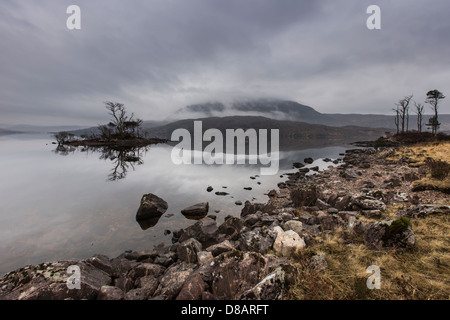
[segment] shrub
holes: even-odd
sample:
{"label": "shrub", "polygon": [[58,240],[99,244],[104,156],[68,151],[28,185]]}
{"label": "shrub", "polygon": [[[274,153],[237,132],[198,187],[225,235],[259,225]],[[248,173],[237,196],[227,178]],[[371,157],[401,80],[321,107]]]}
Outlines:
{"label": "shrub", "polygon": [[445,161],[439,160],[435,160],[431,158],[427,158],[425,162],[429,169],[430,169],[431,177],[440,180],[444,180],[448,175],[450,171],[450,164]]}
{"label": "shrub", "polygon": [[316,203],[318,196],[318,190],[316,185],[312,184],[308,185],[306,185],[296,189],[290,191],[291,199],[296,207],[307,206],[315,205],[314,204]]}

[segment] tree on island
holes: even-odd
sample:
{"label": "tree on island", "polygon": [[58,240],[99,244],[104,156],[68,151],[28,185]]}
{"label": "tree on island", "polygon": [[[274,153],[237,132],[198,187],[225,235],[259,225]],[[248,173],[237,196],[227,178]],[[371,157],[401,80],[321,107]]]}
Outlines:
{"label": "tree on island", "polygon": [[428,92],[427,95],[425,102],[426,103],[430,104],[434,112],[434,117],[430,118],[428,123],[427,126],[431,127],[432,131],[432,133],[436,136],[438,131],[440,124],[438,120],[438,107],[439,101],[445,98],[445,97],[442,92],[439,91],[435,89]]}
{"label": "tree on island", "polygon": [[111,139],[112,137],[120,139],[128,139],[140,137],[140,130],[143,120],[141,119],[134,119],[134,112],[129,116],[124,106],[124,104],[115,102],[107,101],[105,104],[107,109],[112,117],[110,124],[98,126],[103,138]]}

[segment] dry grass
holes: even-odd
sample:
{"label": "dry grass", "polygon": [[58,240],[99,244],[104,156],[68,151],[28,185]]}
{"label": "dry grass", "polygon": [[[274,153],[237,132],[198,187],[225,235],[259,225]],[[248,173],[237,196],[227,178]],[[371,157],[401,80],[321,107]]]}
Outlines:
{"label": "dry grass", "polygon": [[[404,157],[410,158],[410,166],[417,167],[427,165],[427,159],[432,159],[436,161],[441,161],[447,163],[447,166],[450,162],[450,141],[440,142],[422,143],[411,146],[399,148],[395,153],[388,158],[388,160],[397,161]],[[428,173],[425,178],[413,182],[412,187],[425,190],[427,189],[436,190],[440,190],[446,192],[450,191],[450,175],[447,175],[444,179],[432,178],[431,171],[428,167]]]}
{"label": "dry grass", "polygon": [[[407,252],[387,251],[371,251],[363,244],[362,239],[353,238],[344,230],[340,230],[331,235],[324,236],[321,242],[302,251],[296,259],[300,271],[296,285],[291,288],[289,299],[348,299],[352,300],[361,299],[401,300],[412,299],[450,299],[450,236],[448,232],[449,216],[431,216],[424,219],[417,219],[411,220],[416,239],[416,249]],[[381,290],[371,290],[367,288],[366,281],[371,274],[366,273],[366,268],[371,265],[378,265],[381,270]],[[309,262],[312,256],[321,253],[327,254],[328,269],[318,273],[309,269]],[[393,209],[389,215],[397,209]]]}

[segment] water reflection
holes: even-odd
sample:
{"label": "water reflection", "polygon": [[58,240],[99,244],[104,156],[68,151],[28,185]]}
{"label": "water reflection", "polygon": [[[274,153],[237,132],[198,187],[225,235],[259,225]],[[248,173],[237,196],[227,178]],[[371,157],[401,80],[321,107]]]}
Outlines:
{"label": "water reflection", "polygon": [[114,181],[124,179],[131,168],[134,172],[136,166],[144,164],[144,162],[142,158],[149,149],[148,147],[128,147],[114,148],[103,146],[105,147],[98,147],[90,146],[78,147],[62,145],[58,145],[53,152],[60,155],[65,156],[78,150],[78,151],[83,152],[100,153],[99,160],[111,161],[112,167],[108,176],[108,181]]}

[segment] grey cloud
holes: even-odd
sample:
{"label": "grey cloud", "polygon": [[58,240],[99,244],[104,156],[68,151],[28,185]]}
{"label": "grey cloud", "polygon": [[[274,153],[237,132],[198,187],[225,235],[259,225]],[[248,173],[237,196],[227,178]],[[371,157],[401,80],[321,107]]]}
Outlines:
{"label": "grey cloud", "polygon": [[[450,30],[447,14],[450,5],[445,0],[435,0],[432,7],[427,1],[380,1],[382,12],[382,30],[370,31],[365,27],[366,9],[373,1],[230,0],[86,1],[19,0],[0,4],[0,40],[3,44],[0,54],[0,81],[1,107],[8,122],[30,122],[39,115],[44,122],[46,117],[67,118],[67,123],[81,122],[94,124],[106,119],[101,103],[106,100],[117,100],[126,104],[140,117],[161,119],[187,104],[210,100],[228,99],[232,97],[273,96],[295,100],[312,106],[323,112],[387,113],[395,101],[412,92],[420,96],[435,87],[446,93],[450,71],[445,70],[450,58],[450,45],[445,40]],[[69,31],[66,27],[66,7],[75,3],[82,9],[82,31]],[[442,112],[450,112],[447,101],[441,108]]]}

